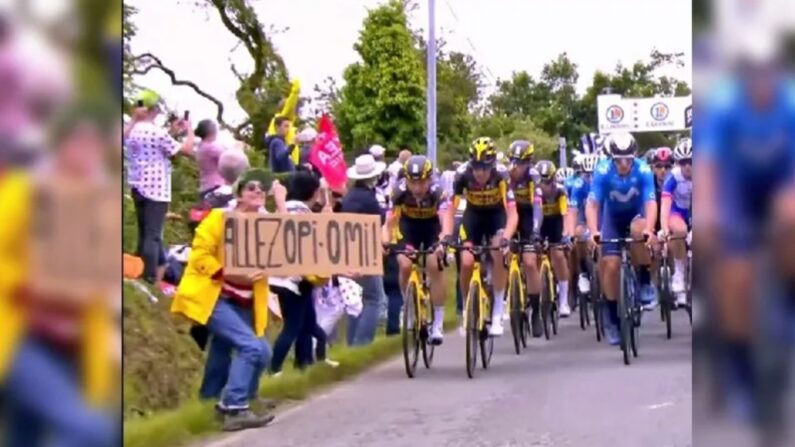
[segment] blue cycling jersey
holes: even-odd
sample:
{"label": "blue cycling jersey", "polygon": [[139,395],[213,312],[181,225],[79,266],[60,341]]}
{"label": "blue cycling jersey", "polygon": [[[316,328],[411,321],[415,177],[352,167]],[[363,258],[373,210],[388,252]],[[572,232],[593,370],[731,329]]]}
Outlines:
{"label": "blue cycling jersey", "polygon": [[795,85],[783,79],[777,83],[774,103],[766,110],[759,110],[753,106],[747,93],[741,82],[737,80],[729,80],[721,84],[705,104],[704,117],[693,130],[694,147],[698,147],[695,157],[717,160],[718,177],[743,186],[747,190],[761,192],[778,184],[793,173],[795,162]]}
{"label": "blue cycling jersey", "polygon": [[628,175],[619,175],[616,164],[611,160],[603,160],[597,165],[592,182],[589,199],[597,202],[601,210],[605,213],[617,215],[644,215],[644,205],[648,202],[656,200],[653,174],[649,166],[644,160],[635,159]]}
{"label": "blue cycling jersey", "polygon": [[577,178],[572,184],[572,188],[569,197],[569,207],[577,209],[578,215],[578,221],[584,221],[585,211],[585,205],[591,189],[591,184],[582,178]]}
{"label": "blue cycling jersey", "polygon": [[573,190],[574,184],[579,178],[577,175],[569,177],[564,181],[564,186],[566,190],[568,197],[571,197]]}
{"label": "blue cycling jersey", "polygon": [[686,179],[682,173],[680,168],[676,166],[668,175],[663,183],[662,192],[662,197],[670,197],[672,201],[671,212],[681,215],[686,222],[689,222],[690,212],[692,208],[692,180]]}

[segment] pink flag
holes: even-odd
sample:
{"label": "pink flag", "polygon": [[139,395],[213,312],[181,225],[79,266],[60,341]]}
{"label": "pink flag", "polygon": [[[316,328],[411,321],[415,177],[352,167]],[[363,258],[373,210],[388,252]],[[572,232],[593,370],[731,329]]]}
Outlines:
{"label": "pink flag", "polygon": [[311,150],[309,159],[310,163],[318,169],[326,180],[332,189],[338,189],[344,185],[347,180],[347,169],[341,144],[335,127],[331,119],[327,115],[323,115],[320,120],[318,127],[319,133]]}

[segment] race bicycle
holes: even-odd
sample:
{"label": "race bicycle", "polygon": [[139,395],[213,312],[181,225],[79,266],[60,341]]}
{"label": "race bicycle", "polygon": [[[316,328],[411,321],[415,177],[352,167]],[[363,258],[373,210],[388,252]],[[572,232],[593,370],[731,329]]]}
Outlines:
{"label": "race bicycle", "polygon": [[537,241],[527,250],[538,255],[538,262],[541,281],[540,308],[545,339],[549,340],[552,335],[557,335],[559,322],[557,281],[552,266],[550,258],[550,251],[554,249],[563,250],[567,249],[568,245],[559,243],[551,244],[546,239]]}
{"label": "race bicycle", "polygon": [[532,251],[532,245],[525,241],[515,239],[511,244],[511,255],[507,261],[508,275],[508,282],[507,291],[511,329],[514,342],[515,353],[519,355],[522,348],[526,348],[530,332],[530,322],[528,312],[528,301],[525,286],[526,280],[523,268],[522,254]]}
{"label": "race bicycle", "polygon": [[469,251],[475,258],[472,275],[464,305],[464,325],[466,336],[466,347],[465,351],[467,376],[473,378],[477,363],[477,354],[479,348],[481,356],[481,362],[483,369],[488,369],[493,353],[494,340],[489,334],[494,297],[490,271],[491,267],[491,252],[502,248],[498,246],[489,246],[485,238],[481,245],[477,246],[460,245],[455,247],[458,251]]}
{"label": "race bicycle", "polygon": [[597,242],[601,245],[610,243],[619,245],[621,252],[620,278],[619,282],[620,288],[618,303],[621,348],[625,365],[630,365],[632,357],[638,357],[639,332],[642,316],[642,309],[640,300],[638,296],[640,286],[634,267],[631,263],[629,253],[629,245],[633,243],[643,243],[646,239],[637,239],[631,237],[627,238],[601,239]]}
{"label": "race bicycle", "polygon": [[[402,341],[404,362],[407,376],[411,378],[415,377],[420,350],[426,370],[431,367],[434,354],[434,346],[430,341],[430,333],[434,320],[433,305],[430,298],[430,289],[427,275],[425,271],[427,256],[435,253],[436,246],[426,249],[422,246],[418,249],[409,248],[409,249],[398,248],[394,245],[390,245],[386,248],[392,253],[406,255],[413,263],[404,294],[404,306],[402,318]],[[438,269],[443,270],[443,261],[438,260]]]}
{"label": "race bicycle", "polygon": [[687,305],[684,307],[687,312],[692,326],[692,290],[692,276],[692,254],[690,245],[687,241],[688,237],[682,236],[674,237],[670,236],[662,241],[661,257],[659,265],[658,283],[658,288],[660,291],[660,299],[661,319],[666,325],[666,338],[671,340],[672,334],[672,327],[671,314],[672,310],[676,309],[675,298],[672,288],[672,268],[668,250],[668,242],[675,240],[686,240],[687,254],[685,293],[687,298]]}

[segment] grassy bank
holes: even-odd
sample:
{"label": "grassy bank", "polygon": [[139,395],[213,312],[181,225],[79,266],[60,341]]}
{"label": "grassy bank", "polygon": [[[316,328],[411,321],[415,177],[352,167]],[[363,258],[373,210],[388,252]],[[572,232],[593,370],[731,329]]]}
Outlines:
{"label": "grassy bank", "polygon": [[[382,333],[371,345],[354,348],[340,345],[332,347],[329,357],[340,362],[340,367],[332,368],[324,364],[314,365],[304,372],[285,369],[284,373],[277,378],[263,376],[259,395],[280,400],[303,400],[320,389],[355,376],[377,364],[393,357],[401,351],[401,336],[386,338]],[[174,410],[156,412],[146,417],[131,418],[125,421],[124,432],[124,445],[130,447],[161,447],[182,445],[189,441],[219,430],[220,426],[214,418],[213,403],[202,403],[195,400],[188,401]],[[456,300],[450,299],[447,306],[445,328],[449,330],[455,326],[456,320],[454,308]]]}

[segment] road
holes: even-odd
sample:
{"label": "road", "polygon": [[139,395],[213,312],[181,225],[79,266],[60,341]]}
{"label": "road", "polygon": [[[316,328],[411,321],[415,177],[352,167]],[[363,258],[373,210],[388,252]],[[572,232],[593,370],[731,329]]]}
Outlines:
{"label": "road", "polygon": [[624,366],[618,349],[596,342],[592,330],[582,332],[574,319],[563,320],[559,336],[550,341],[536,338],[520,356],[515,355],[509,330],[497,341],[490,370],[477,369],[475,379],[467,379],[464,367],[464,342],[457,332],[447,334],[444,345],[437,350],[432,370],[423,369],[421,360],[415,380],[406,378],[401,356],[357,378],[282,413],[267,428],[236,433],[205,445],[209,447],[396,447],[419,446],[448,447],[578,446],[597,447],[683,447],[692,445],[691,331],[685,312],[674,313],[674,338],[666,341],[659,313],[645,314],[639,356],[631,366]]}

